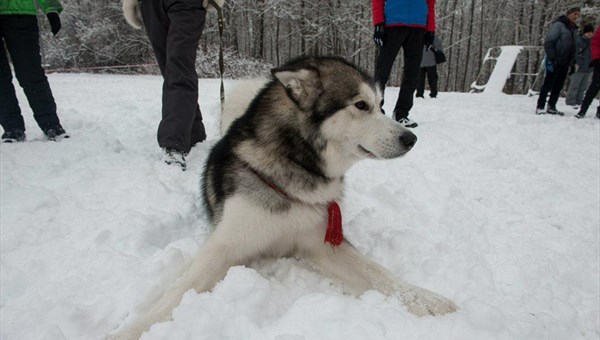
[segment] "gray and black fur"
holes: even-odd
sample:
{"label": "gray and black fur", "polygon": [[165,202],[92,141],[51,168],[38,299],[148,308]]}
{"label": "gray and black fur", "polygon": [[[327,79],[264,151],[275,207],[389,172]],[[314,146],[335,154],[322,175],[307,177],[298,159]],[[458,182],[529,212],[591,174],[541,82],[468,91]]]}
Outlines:
{"label": "gray and black fur", "polygon": [[148,311],[116,335],[116,339],[137,339],[155,323],[168,320],[170,313],[180,302],[184,293],[191,289],[202,292],[212,289],[232,265],[247,265],[258,258],[292,256],[303,258],[324,274],[342,283],[347,291],[356,294],[372,289],[399,297],[409,311],[417,315],[441,315],[457,310],[453,302],[437,294],[407,283],[360,253],[345,238],[334,248],[324,242],[330,212],[328,208],[331,201],[342,202],[344,175],[351,166],[362,159],[392,159],[403,155],[415,146],[416,136],[394,120],[381,113],[381,92],[369,77],[348,62],[338,58],[315,57],[298,59],[272,71],[273,77],[249,104],[236,94],[246,94],[244,89],[229,98],[231,103],[244,102],[239,107],[248,107],[243,115],[233,122],[222,139],[211,150],[204,172],[203,194],[210,221],[217,226],[193,259],[190,266]]}
{"label": "gray and black fur", "polygon": [[[324,161],[321,154],[327,145],[327,141],[320,133],[319,126],[329,117],[346,106],[351,98],[357,95],[356,90],[361,82],[376,86],[368,75],[343,59],[335,57],[308,58],[304,57],[272,70],[273,77],[254,99],[244,114],[232,123],[227,132],[211,151],[205,168],[203,186],[204,201],[208,211],[210,220],[216,225],[220,220],[223,201],[235,192],[240,190],[250,194],[256,191],[261,191],[259,203],[275,211],[284,210],[290,206],[280,193],[266,188],[261,178],[272,183],[293,198],[295,190],[311,190],[321,185],[336,181],[343,181],[343,177],[329,177],[323,169]],[[307,93],[300,97],[296,96],[274,76],[277,72],[288,71],[295,72],[300,70],[310,70],[313,76]],[[256,141],[255,146],[263,150],[283,164],[250,164],[239,157],[236,153],[236,147],[246,140]],[[281,100],[285,98],[291,102],[280,107],[280,110],[273,110],[273,103]],[[270,199],[265,199],[263,195],[267,195]]]}

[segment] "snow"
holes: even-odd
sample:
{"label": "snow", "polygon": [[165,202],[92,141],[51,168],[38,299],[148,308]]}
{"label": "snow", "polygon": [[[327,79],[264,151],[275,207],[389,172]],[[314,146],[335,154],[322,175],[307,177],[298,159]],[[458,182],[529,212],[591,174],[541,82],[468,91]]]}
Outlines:
{"label": "snow", "polygon": [[486,93],[501,93],[506,83],[509,78],[515,62],[518,56],[522,50],[524,46],[500,46],[500,53],[498,57],[491,57],[491,53],[492,49],[489,49],[484,59],[484,63],[489,60],[496,60],[493,70],[489,77],[488,82],[484,85],[478,85],[474,81],[470,87],[481,90]]}
{"label": "snow", "polygon": [[[233,267],[212,292],[188,292],[173,313],[173,321],[156,324],[142,339],[461,339],[597,339],[599,335],[600,123],[594,117],[596,101],[585,119],[572,118],[576,112],[558,102],[566,117],[534,115],[536,97],[501,94],[440,93],[437,99],[417,99],[411,117],[421,124],[414,130],[420,139],[414,149],[401,160],[359,162],[347,176],[346,200],[341,204],[346,237],[364,254],[410,282],[454,299],[461,310],[443,317],[415,317],[396,299],[371,290],[358,297],[345,294],[342,287],[312,269],[306,262],[296,259],[261,259],[246,267]],[[219,81],[200,79],[200,101],[210,139],[191,150],[186,173],[164,164],[154,136],[160,115],[161,83],[160,77],[71,74],[49,75],[63,124],[72,137],[58,143],[44,141],[20,89],[18,93],[26,121],[28,142],[1,145],[1,339],[100,339],[136,318],[153,303],[182,272],[207,238],[210,229],[200,197],[199,178],[208,149],[218,139]],[[398,89],[388,89],[386,105],[393,105]]]}

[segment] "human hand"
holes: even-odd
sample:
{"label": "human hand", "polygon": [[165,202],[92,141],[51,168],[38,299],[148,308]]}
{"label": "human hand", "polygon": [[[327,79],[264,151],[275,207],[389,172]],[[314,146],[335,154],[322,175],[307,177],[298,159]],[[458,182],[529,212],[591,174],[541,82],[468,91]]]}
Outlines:
{"label": "human hand", "polygon": [[56,12],[51,12],[46,15],[51,28],[51,32],[55,37],[60,30],[61,28],[61,22],[59,14]]}
{"label": "human hand", "polygon": [[383,47],[385,39],[385,35],[384,24],[380,24],[376,25],[374,30],[373,39],[376,44],[381,47]]}

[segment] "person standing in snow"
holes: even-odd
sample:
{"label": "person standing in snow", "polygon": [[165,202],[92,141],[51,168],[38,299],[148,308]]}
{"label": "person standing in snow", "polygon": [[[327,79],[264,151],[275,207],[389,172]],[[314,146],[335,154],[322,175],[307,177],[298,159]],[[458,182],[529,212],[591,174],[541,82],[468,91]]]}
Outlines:
{"label": "person standing in snow", "polygon": [[377,59],[374,78],[383,92],[388,81],[395,60],[401,48],[403,49],[404,63],[400,92],[393,113],[393,118],[406,127],[413,128],[419,125],[408,117],[409,112],[413,105],[413,98],[416,87],[424,45],[428,47],[433,44],[435,33],[435,0],[372,0],[372,10],[374,29],[374,41],[379,47],[379,55]]}
{"label": "person standing in snow", "polygon": [[54,140],[59,136],[67,137],[65,131],[61,125],[57,113],[57,107],[42,65],[39,40],[39,28],[37,18],[37,5],[45,13],[50,25],[51,31],[55,36],[61,29],[61,23],[59,14],[64,10],[58,0],[0,0],[0,124],[4,130],[2,137],[2,142],[22,142],[26,139],[25,126],[12,81],[12,75],[6,51],[10,54],[17,80],[23,89],[36,121],[39,126],[48,139]]}
{"label": "person standing in snow", "polygon": [[576,50],[577,52],[575,57],[577,69],[570,77],[570,83],[566,100],[566,104],[578,108],[582,103],[584,94],[591,80],[593,68],[590,66],[591,60],[591,39],[594,33],[594,27],[590,24],[585,25],[581,35],[577,35],[576,40]]}
{"label": "person standing in snow", "polygon": [[[556,105],[568,73],[570,67],[574,60],[576,47],[575,42],[576,22],[582,13],[579,7],[573,7],[568,10],[565,15],[558,17],[550,26],[549,31],[545,39],[544,48],[546,54],[545,61],[546,74],[539,96],[537,103],[536,114],[545,114],[564,115],[564,113],[557,110]],[[548,93],[550,93],[546,110],[544,110]]]}
{"label": "person standing in snow", "polygon": [[431,98],[436,98],[438,91],[438,79],[436,53],[443,53],[443,46],[441,40],[436,36],[434,38],[432,46],[427,47],[423,46],[423,53],[416,91],[416,97],[424,98],[425,84],[426,78],[429,84]]}
{"label": "person standing in snow", "polygon": [[[591,55],[592,61],[590,65],[593,69],[593,74],[592,81],[586,92],[585,96],[582,103],[580,110],[576,116],[578,118],[583,118],[586,114],[586,113],[594,98],[600,91],[600,24],[596,29],[595,33],[592,38],[591,45]],[[600,103],[596,113],[596,118],[600,118]]]}
{"label": "person standing in snow", "polygon": [[195,65],[199,43],[204,27],[207,8],[214,6],[222,7],[224,0],[124,0],[123,5],[125,18],[130,25],[136,28],[145,27],[163,78],[162,113],[162,118],[158,127],[157,137],[159,146],[164,150],[164,161],[168,164],[179,165],[183,170],[187,169],[185,157],[193,146],[207,138],[198,101],[198,78]]}

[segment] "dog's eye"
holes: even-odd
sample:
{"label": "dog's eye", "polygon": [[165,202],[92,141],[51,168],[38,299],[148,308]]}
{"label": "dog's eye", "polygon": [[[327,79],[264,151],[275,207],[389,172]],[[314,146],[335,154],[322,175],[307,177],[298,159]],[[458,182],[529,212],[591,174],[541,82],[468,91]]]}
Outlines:
{"label": "dog's eye", "polygon": [[359,109],[360,110],[367,110],[368,108],[368,106],[366,102],[364,101],[359,101],[355,103],[355,107]]}

